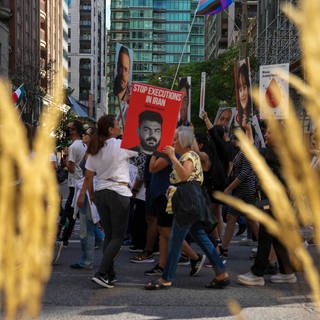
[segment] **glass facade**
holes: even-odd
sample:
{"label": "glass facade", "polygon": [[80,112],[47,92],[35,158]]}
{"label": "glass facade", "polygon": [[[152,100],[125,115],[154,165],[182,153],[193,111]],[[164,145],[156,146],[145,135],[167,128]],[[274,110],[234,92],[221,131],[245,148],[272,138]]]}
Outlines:
{"label": "glass facade", "polygon": [[[118,42],[133,49],[134,53],[133,77],[133,81],[145,82],[152,73],[158,72],[163,64],[178,64],[189,32],[190,25],[193,19],[198,0],[112,0],[111,5],[110,55],[109,63],[110,77],[110,85],[111,83],[109,102],[109,108],[111,113],[114,100],[112,90],[115,50],[116,43]],[[182,63],[186,63],[204,60],[204,17],[198,16],[195,20],[190,36],[186,45]]]}

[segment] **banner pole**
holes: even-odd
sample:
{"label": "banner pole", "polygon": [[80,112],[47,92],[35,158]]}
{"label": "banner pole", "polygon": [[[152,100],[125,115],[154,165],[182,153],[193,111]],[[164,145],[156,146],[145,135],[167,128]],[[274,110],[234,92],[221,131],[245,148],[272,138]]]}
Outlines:
{"label": "banner pole", "polygon": [[189,31],[185,42],[184,45],[179,61],[175,74],[174,78],[172,83],[171,90],[173,90],[174,84],[176,80],[177,76],[182,60],[185,50],[186,46],[190,36],[193,25],[195,21],[197,11],[199,6],[199,1],[196,9],[197,10],[195,10],[193,19],[189,29]]}

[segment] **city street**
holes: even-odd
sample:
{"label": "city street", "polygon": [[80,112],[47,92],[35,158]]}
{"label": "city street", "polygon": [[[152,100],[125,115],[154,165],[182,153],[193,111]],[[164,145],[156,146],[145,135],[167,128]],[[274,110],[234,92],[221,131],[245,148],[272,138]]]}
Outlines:
{"label": "city street", "polygon": [[[252,262],[248,258],[254,246],[242,246],[239,242],[243,236],[234,238],[230,251],[230,256],[227,265],[232,281],[231,286],[223,290],[211,290],[204,287],[213,277],[213,271],[204,267],[197,277],[189,277],[190,266],[179,266],[173,288],[159,291],[147,291],[143,289],[144,284],[153,277],[144,276],[143,272],[154,265],[149,263],[135,264],[129,262],[130,253],[127,246],[123,246],[119,257],[116,263],[116,268],[118,281],[113,289],[100,288],[90,280],[95,271],[74,270],[69,267],[70,264],[77,262],[80,254],[80,245],[78,236],[79,228],[77,223],[75,232],[71,242],[68,247],[63,249],[58,265],[53,266],[52,275],[47,287],[43,300],[43,309],[40,319],[153,319],[233,319],[227,305],[230,299],[237,300],[243,310],[244,319],[298,319],[311,320],[320,318],[310,300],[310,292],[302,274],[298,274],[298,282],[294,284],[271,284],[266,276],[266,286],[250,288],[242,286],[236,282],[236,275],[248,271]],[[97,268],[101,257],[100,249],[96,249],[95,269]],[[315,247],[310,246],[309,250],[315,255]]]}

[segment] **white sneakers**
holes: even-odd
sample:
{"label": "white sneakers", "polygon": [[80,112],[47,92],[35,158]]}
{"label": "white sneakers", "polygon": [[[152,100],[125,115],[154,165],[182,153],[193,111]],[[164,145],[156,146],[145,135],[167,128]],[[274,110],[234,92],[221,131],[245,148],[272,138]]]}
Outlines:
{"label": "white sneakers", "polygon": [[270,281],[273,283],[295,283],[297,282],[297,278],[295,274],[294,273],[288,274],[284,274],[278,273],[278,274],[270,276]]}
{"label": "white sneakers", "polygon": [[[257,276],[255,275],[250,271],[248,273],[242,274],[237,277],[239,283],[249,286],[264,286],[265,282],[264,277]],[[295,274],[294,273],[288,274],[284,274],[278,273],[278,274],[270,276],[270,281],[273,283],[295,283],[297,282],[297,278]]]}
{"label": "white sneakers", "polygon": [[255,275],[250,271],[248,273],[242,274],[237,276],[238,281],[242,284],[250,286],[264,286],[265,284],[265,282],[264,277],[260,277]]}

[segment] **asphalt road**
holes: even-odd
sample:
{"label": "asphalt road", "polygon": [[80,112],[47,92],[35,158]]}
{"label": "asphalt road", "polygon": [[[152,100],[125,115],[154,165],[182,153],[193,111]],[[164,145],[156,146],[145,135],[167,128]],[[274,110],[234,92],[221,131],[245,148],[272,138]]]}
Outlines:
{"label": "asphalt road", "polygon": [[[93,271],[74,270],[69,267],[71,263],[76,262],[80,252],[80,242],[72,242],[68,248],[64,248],[58,265],[53,266],[52,275],[43,300],[43,310],[40,319],[174,319],[233,319],[227,303],[232,299],[238,301],[247,319],[300,319],[320,319],[313,306],[310,302],[310,292],[302,274],[298,274],[298,282],[294,284],[272,284],[267,279],[265,287],[250,288],[239,285],[236,281],[236,275],[243,272],[247,272],[251,262],[248,258],[251,248],[241,246],[236,243],[232,245],[231,256],[227,263],[228,270],[231,276],[232,282],[231,286],[223,290],[212,290],[204,288],[205,284],[211,280],[213,273],[211,269],[205,268],[195,277],[189,277],[189,266],[178,266],[177,277],[172,289],[151,292],[143,289],[143,285],[151,278],[143,275],[144,270],[148,269],[153,264],[134,264],[129,262],[130,254],[127,247],[123,247],[116,264],[116,268],[119,281],[114,289],[103,289],[90,281]],[[100,251],[96,250],[95,270],[97,268],[101,255]]]}
{"label": "asphalt road", "polygon": [[[197,277],[189,277],[190,266],[179,266],[177,270],[177,276],[171,289],[150,292],[143,289],[144,284],[151,279],[142,273],[154,264],[135,264],[128,262],[131,255],[125,245],[122,249],[115,265],[118,281],[113,289],[100,288],[90,280],[100,261],[102,251],[96,250],[94,271],[74,270],[70,268],[70,264],[77,262],[80,255],[80,245],[78,235],[78,224],[69,247],[63,249],[58,265],[53,266],[52,275],[43,298],[43,305],[40,319],[66,319],[70,320],[95,319],[103,320],[112,319],[144,319],[216,319],[225,320],[235,319],[229,309],[228,304],[231,299],[236,301],[241,305],[243,319],[268,320],[272,319],[309,320],[320,319],[320,315],[316,310],[310,298],[310,290],[304,279],[302,274],[298,273],[298,282],[294,284],[271,284],[267,275],[265,286],[251,288],[240,285],[236,281],[237,274],[247,272],[252,262],[248,258],[251,252],[252,246],[241,246],[239,242],[240,237],[235,237],[230,250],[230,257],[227,263],[227,268],[232,280],[231,286],[223,290],[214,290],[203,287],[214,277],[213,270],[204,267]],[[315,255],[315,247],[309,247],[310,252]]]}

